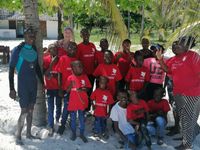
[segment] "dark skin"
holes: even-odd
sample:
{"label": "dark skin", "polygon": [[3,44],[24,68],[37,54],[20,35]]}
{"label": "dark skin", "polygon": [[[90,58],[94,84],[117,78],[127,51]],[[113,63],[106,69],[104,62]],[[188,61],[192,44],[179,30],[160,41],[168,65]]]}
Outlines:
{"label": "dark skin", "polygon": [[[130,42],[124,42],[122,43],[123,53],[128,54],[130,54],[130,50],[131,44]],[[122,54],[118,54],[120,55],[117,55],[117,57],[115,61],[116,64],[122,56]]]}
{"label": "dark skin", "polygon": [[[16,140],[16,144],[21,145],[25,144],[22,142],[21,135],[24,124],[25,119],[26,119],[27,125],[27,130],[26,137],[30,139],[35,138],[31,133],[32,120],[34,107],[34,104],[30,104],[29,106],[25,108],[21,108],[21,112],[18,120],[17,129]],[[33,45],[35,41],[35,34],[33,33],[27,33],[24,35],[26,40],[25,41],[26,44]],[[16,93],[15,89],[11,89],[9,94],[10,98],[15,100],[16,98]]]}
{"label": "dark skin", "polygon": [[[162,91],[163,93],[162,89],[157,89],[156,91],[155,89],[154,95],[155,96],[153,96],[156,103],[159,103],[162,99],[163,96]],[[167,113],[162,111],[163,110],[158,110],[160,111],[155,112],[157,113],[153,112],[155,113],[150,113],[150,118],[154,118],[153,119],[157,116],[163,116],[167,121],[166,117],[167,119]]]}
{"label": "dark skin", "polygon": [[89,39],[90,35],[88,31],[89,30],[83,29],[80,34],[80,36],[83,40],[83,44],[88,45],[89,43]]}
{"label": "dark skin", "polygon": [[[67,46],[64,46],[66,53],[67,51],[67,56],[74,58],[76,55],[77,50],[77,46],[74,42],[70,42]],[[58,76],[58,80],[59,92],[59,96],[63,97],[62,86],[62,76],[59,72]]]}
{"label": "dark skin", "polygon": [[[128,98],[128,97],[127,93],[123,92],[119,92],[117,95],[117,101],[119,101],[119,106],[123,108],[127,108]],[[116,132],[121,138],[122,139],[124,140],[122,141],[127,141],[126,137],[121,131],[119,128],[119,125],[117,121],[114,121],[114,127],[116,131]],[[130,143],[129,144],[130,148],[133,150],[137,149],[136,148],[136,146],[134,144]]]}

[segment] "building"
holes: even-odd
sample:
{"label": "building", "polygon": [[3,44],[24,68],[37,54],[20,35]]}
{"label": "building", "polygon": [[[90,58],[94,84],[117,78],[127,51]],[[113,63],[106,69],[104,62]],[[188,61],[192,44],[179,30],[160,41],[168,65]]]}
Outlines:
{"label": "building", "polygon": [[[1,9],[0,12],[0,38],[7,39],[23,38],[24,28],[24,21],[25,17],[22,13],[16,12],[9,12],[3,9]],[[40,28],[42,32],[43,37],[49,39],[57,39],[58,33],[58,20],[56,15],[52,16],[48,16],[48,15],[43,14],[39,16],[40,22]]]}

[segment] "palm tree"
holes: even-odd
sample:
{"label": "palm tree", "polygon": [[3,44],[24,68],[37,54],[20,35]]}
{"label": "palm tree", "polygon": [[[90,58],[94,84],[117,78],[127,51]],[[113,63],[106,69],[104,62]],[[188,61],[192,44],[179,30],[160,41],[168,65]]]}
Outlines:
{"label": "palm tree", "polygon": [[[42,60],[43,55],[42,44],[42,37],[39,26],[38,6],[38,1],[36,0],[23,0],[24,13],[25,17],[25,26],[26,28],[30,27],[33,28],[34,31],[36,31],[36,42],[35,44],[37,48],[38,54],[38,59],[40,66],[42,66]],[[43,88],[40,82],[38,82],[37,100],[36,103],[33,115],[33,123],[36,125],[41,126],[46,124],[46,105],[45,98],[43,92]]]}

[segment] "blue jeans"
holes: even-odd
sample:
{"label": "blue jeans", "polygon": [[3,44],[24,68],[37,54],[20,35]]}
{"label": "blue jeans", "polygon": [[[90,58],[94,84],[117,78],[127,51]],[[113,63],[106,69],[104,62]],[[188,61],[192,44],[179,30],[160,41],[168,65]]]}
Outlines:
{"label": "blue jeans", "polygon": [[164,117],[159,116],[157,117],[156,118],[153,124],[152,123],[148,123],[147,128],[151,136],[152,135],[157,135],[159,137],[164,137],[164,133],[166,124],[166,121]]}
{"label": "blue jeans", "polygon": [[137,139],[136,134],[132,133],[130,134],[125,135],[127,139],[127,141],[125,143],[125,150],[131,150],[131,148],[129,146],[130,143],[136,145],[137,141],[136,137]]}
{"label": "blue jeans", "polygon": [[62,108],[61,98],[58,94],[58,90],[47,90],[48,107],[48,126],[52,128],[53,128],[54,124],[54,99],[56,99],[56,120],[58,121],[60,117],[61,113],[61,106]]}
{"label": "blue jeans", "polygon": [[68,118],[69,113],[68,109],[69,95],[70,94],[64,93],[64,103],[62,115],[61,125],[64,126],[65,126],[66,122]]}
{"label": "blue jeans", "polygon": [[78,113],[79,122],[80,128],[80,135],[84,135],[85,125],[85,118],[84,114],[85,116],[85,111],[79,110],[75,111],[70,111],[71,127],[72,133],[76,134],[76,123],[77,111]]}
{"label": "blue jeans", "polygon": [[106,128],[106,121],[107,121],[106,117],[95,117],[94,127],[94,131],[96,134],[103,133],[105,132]]}

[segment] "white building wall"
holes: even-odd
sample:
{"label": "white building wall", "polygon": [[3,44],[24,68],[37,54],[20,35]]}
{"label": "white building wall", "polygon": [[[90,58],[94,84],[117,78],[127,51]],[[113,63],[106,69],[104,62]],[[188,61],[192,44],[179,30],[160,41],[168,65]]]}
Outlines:
{"label": "white building wall", "polygon": [[47,21],[46,25],[47,27],[47,38],[52,39],[57,39],[58,33],[58,25],[57,21]]}
{"label": "white building wall", "polygon": [[14,29],[0,29],[0,38],[3,39],[12,39],[16,38],[16,30]]}
{"label": "white building wall", "polygon": [[9,29],[9,24],[8,20],[0,20],[0,29]]}

